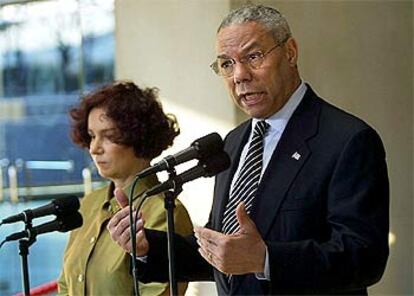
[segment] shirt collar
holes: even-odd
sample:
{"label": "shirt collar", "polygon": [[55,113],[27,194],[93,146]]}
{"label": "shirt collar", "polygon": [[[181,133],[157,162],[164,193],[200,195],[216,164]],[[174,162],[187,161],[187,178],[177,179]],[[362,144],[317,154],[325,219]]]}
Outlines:
{"label": "shirt collar", "polygon": [[[307,89],[307,87],[302,80],[301,83],[281,109],[269,117],[265,119],[270,125],[270,130],[279,130],[284,129],[292,115],[295,110],[302,100]],[[252,130],[257,122],[263,119],[252,118]]]}
{"label": "shirt collar", "polygon": [[[134,193],[133,200],[134,200],[141,196],[141,193],[147,189],[151,188],[159,183],[156,175],[151,175],[139,180],[136,185],[134,189]],[[108,187],[106,198],[103,202],[102,207],[107,209],[114,214],[121,209],[113,193],[115,188],[115,184],[111,181]],[[132,182],[126,186],[122,189],[129,199],[129,197],[133,182]]]}

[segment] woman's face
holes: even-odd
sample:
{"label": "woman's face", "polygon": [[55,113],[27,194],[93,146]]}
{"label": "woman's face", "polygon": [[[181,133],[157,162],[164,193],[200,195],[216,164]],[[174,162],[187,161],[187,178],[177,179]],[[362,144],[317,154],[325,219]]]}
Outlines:
{"label": "woman's face", "polygon": [[89,152],[97,168],[100,175],[105,178],[109,179],[119,186],[127,185],[125,183],[138,172],[140,164],[143,161],[136,156],[132,147],[115,143],[114,141],[117,137],[119,131],[117,129],[113,121],[105,115],[105,109],[96,107],[92,109],[88,117],[88,132],[91,138],[91,141],[89,147]]}

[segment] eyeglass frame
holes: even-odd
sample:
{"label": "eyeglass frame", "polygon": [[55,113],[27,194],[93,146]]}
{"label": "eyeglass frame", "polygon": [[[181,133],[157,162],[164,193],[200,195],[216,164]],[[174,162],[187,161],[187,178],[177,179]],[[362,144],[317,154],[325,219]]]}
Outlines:
{"label": "eyeglass frame", "polygon": [[[252,52],[247,54],[241,58],[240,58],[238,62],[242,64],[246,64],[252,69],[256,70],[260,68],[261,67],[266,56],[270,53],[275,49],[285,44],[289,37],[288,35],[288,38],[277,44],[263,54],[261,51]],[[218,64],[218,57],[211,65],[210,63],[210,68],[218,75],[224,77],[230,77],[235,74],[234,73],[234,65],[236,64],[236,60],[233,58],[231,58],[225,59],[232,62],[231,67],[232,65],[233,69],[230,74],[226,75],[225,75],[221,72],[219,67]],[[256,67],[252,66],[251,61],[249,61],[249,56],[253,56],[251,55],[258,55],[261,61],[259,65]]]}

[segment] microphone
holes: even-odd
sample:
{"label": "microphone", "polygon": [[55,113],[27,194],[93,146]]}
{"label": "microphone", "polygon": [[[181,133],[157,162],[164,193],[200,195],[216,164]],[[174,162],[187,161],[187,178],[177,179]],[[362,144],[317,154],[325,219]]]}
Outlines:
{"label": "microphone", "polygon": [[56,215],[60,215],[66,213],[75,212],[79,209],[80,205],[78,198],[75,196],[66,197],[53,200],[48,204],[34,209],[30,209],[26,210],[21,213],[14,215],[2,220],[0,224],[7,224],[22,221],[26,222],[30,221],[35,218],[41,217],[53,214]]}
{"label": "microphone", "polygon": [[200,161],[198,165],[190,169],[163,183],[157,185],[146,191],[144,197],[147,197],[153,195],[158,194],[181,185],[187,182],[191,181],[200,177],[210,177],[215,175],[227,169],[230,165],[230,158],[226,152],[222,151],[219,154],[213,155],[206,159]]}
{"label": "microphone", "polygon": [[138,174],[137,173],[137,177],[142,178],[149,175],[162,171],[175,166],[181,163],[189,161],[193,159],[203,159],[222,150],[223,148],[223,141],[218,133],[211,133],[194,141],[189,147],[173,155],[166,156],[166,157],[154,165],[145,169]]}
{"label": "microphone", "polygon": [[50,232],[57,231],[62,232],[66,232],[82,226],[83,222],[83,218],[79,212],[75,212],[68,215],[59,216],[54,220],[26,230],[9,235],[5,238],[4,242],[22,239],[23,238],[35,238],[37,235]]}

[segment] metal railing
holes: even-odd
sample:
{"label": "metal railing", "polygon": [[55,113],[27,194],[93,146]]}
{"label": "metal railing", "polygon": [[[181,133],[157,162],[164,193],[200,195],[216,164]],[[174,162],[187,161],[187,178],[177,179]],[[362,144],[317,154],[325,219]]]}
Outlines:
{"label": "metal railing", "polygon": [[[104,183],[101,181],[93,181],[92,177],[93,173],[93,168],[87,167],[82,170],[82,184],[76,184],[55,185],[39,186],[33,186],[31,183],[31,175],[32,171],[37,170],[60,171],[73,172],[74,168],[74,163],[72,160],[64,161],[31,161],[33,160],[26,161],[18,159],[13,163],[6,159],[0,159],[0,202],[5,201],[7,197],[12,203],[17,203],[23,196],[28,199],[44,196],[69,195],[67,194],[84,195],[90,193],[95,187]],[[24,174],[24,182],[19,182],[19,172]],[[6,187],[6,182],[9,186]]]}

